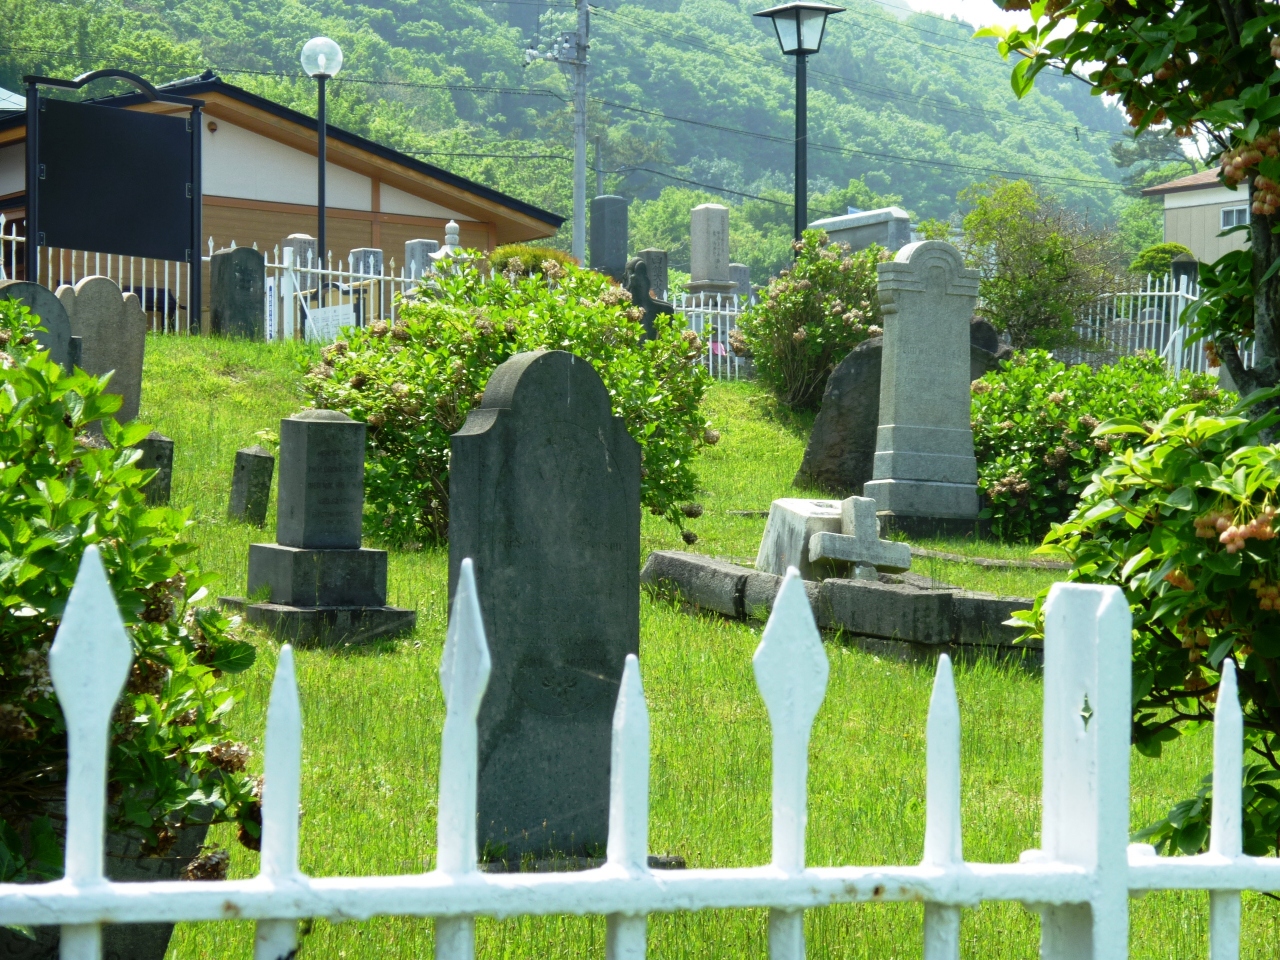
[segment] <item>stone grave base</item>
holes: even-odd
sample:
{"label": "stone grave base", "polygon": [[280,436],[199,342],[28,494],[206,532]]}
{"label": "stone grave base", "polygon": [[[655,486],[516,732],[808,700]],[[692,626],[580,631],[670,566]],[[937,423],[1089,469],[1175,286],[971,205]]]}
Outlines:
{"label": "stone grave base", "polygon": [[344,644],[361,644],[411,631],[416,623],[416,611],[386,606],[333,606],[301,607],[272,603],[251,603],[241,597],[222,597],[218,600],[224,608],[243,615],[248,623],[262,627],[279,639],[303,646],[334,646]]}
{"label": "stone grave base", "polygon": [[363,548],[351,549],[309,549],[263,543],[250,545],[247,589],[250,595],[262,595],[259,591],[266,586],[273,602],[302,608],[317,607],[382,607],[386,604],[387,551]]}
{"label": "stone grave base", "polygon": [[[803,581],[818,626],[885,643],[915,645],[933,655],[966,647],[970,652],[987,648],[1008,654],[1022,654],[1039,662],[1043,651],[1038,641],[1014,645],[1020,629],[1004,625],[1015,610],[1031,609],[1033,600],[967,591],[908,573],[897,575],[881,574],[877,582],[834,578],[821,581]],[[783,577],[696,554],[673,551],[656,551],[651,553],[641,574],[641,583],[661,591],[675,593],[684,602],[737,619],[767,619]]]}
{"label": "stone grave base", "polygon": [[977,518],[932,517],[897,515],[882,512],[878,515],[882,537],[898,535],[907,540],[965,538],[983,540],[989,538],[989,521]]}

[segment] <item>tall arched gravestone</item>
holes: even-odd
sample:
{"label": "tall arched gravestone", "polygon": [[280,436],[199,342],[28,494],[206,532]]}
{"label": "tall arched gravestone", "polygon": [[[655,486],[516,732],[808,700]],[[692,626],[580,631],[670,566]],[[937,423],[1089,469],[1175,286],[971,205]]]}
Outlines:
{"label": "tall arched gravestone", "polygon": [[589,855],[603,850],[607,840],[611,722],[626,654],[639,652],[640,451],[620,418],[612,417],[607,390],[590,364],[563,351],[540,351],[514,356],[494,371],[481,404],[452,439],[450,479],[450,597],[454,592],[462,559],[472,558],[493,670],[479,716],[478,841],[491,857],[510,861],[524,855]]}
{"label": "tall arched gravestone", "polygon": [[115,415],[117,422],[125,423],[137,417],[140,405],[145,344],[148,322],[137,296],[132,293],[124,294],[116,283],[107,277],[91,276],[79,280],[74,287],[66,285],[58,287],[57,296],[70,319],[71,333],[82,340],[80,367],[97,377],[114,371],[106,391],[122,396],[122,405]]}
{"label": "tall arched gravestone", "polygon": [[32,315],[40,318],[40,324],[44,329],[37,333],[37,340],[55,362],[59,363],[65,370],[70,371],[73,361],[71,346],[71,325],[66,310],[53,292],[38,283],[27,281],[2,281],[0,285],[0,299],[19,300],[26,304]]}
{"label": "tall arched gravestone", "polygon": [[978,272],[965,267],[960,253],[944,241],[923,241],[904,246],[892,261],[878,265],[878,290],[884,316],[879,416],[872,480],[864,485],[864,496],[876,499],[878,512],[891,518],[889,524],[913,536],[972,531],[978,515],[977,472],[970,418],[970,323],[978,292]]}

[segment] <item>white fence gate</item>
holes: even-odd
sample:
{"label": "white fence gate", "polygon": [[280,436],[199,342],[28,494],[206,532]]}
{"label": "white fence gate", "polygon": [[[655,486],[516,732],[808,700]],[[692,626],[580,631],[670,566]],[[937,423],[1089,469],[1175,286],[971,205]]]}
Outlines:
{"label": "white fence gate", "polygon": [[281,650],[267,716],[260,875],[243,881],[112,883],[103,874],[107,747],[112,713],[130,669],[132,651],[95,546],[87,548],[50,654],[50,670],[69,733],[65,878],[44,884],[0,884],[0,924],[62,925],[62,960],[100,960],[101,923],[256,920],[255,960],[286,960],[296,948],[296,920],[312,917],[346,920],[385,915],[436,918],[436,958],[472,960],[477,916],[606,915],[609,960],[644,958],[648,914],[726,908],[768,908],[771,960],[799,960],[804,956],[803,911],[838,903],[923,900],[925,960],[957,960],[961,909],[992,900],[1019,902],[1042,915],[1041,957],[1047,960],[1122,960],[1127,957],[1129,896],[1159,889],[1207,889],[1211,894],[1210,955],[1215,960],[1239,956],[1240,890],[1280,891],[1280,860],[1241,855],[1242,720],[1232,662],[1224,663],[1215,724],[1214,798],[1210,852],[1193,857],[1158,857],[1150,846],[1128,844],[1131,705],[1131,616],[1122,591],[1112,586],[1055,584],[1046,607],[1044,690],[1042,849],[1025,852],[1016,864],[967,863],[961,849],[959,714],[949,659],[940,658],[927,720],[926,825],[922,863],[906,867],[806,867],[807,769],[810,729],[826,692],[829,664],[798,573],[790,569],[752,662],[772,727],[772,864],[753,868],[652,871],[648,868],[649,721],[637,659],[628,656],[614,716],[607,863],[601,868],[571,873],[488,874],[478,870],[476,837],[477,715],[491,667],[469,559],[463,562],[440,670],[446,705],[439,777],[437,870],[417,875],[311,878],[297,869],[302,720],[291,648]]}
{"label": "white fence gate", "polygon": [[738,317],[749,306],[745,298],[740,298],[738,294],[700,293],[695,294],[683,293],[673,298],[673,309],[685,316],[689,327],[703,340],[703,363],[712,375],[721,379],[741,379],[746,374],[748,361],[734,353],[729,336],[736,330]]}

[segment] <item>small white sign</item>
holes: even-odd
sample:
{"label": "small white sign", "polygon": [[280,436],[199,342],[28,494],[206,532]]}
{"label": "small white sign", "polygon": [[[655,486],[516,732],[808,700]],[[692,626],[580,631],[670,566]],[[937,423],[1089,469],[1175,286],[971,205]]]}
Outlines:
{"label": "small white sign", "polygon": [[306,315],[306,337],[307,341],[328,343],[335,340],[341,328],[347,326],[355,326],[355,311],[350,303],[336,306],[312,308]]}
{"label": "small white sign", "polygon": [[276,339],[277,325],[276,277],[267,277],[265,283],[264,335],[265,340],[270,342]]}

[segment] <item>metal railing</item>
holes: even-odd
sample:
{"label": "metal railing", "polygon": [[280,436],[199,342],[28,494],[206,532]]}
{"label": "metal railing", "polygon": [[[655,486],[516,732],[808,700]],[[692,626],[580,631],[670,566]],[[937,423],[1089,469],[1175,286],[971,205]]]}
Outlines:
{"label": "metal railing", "polygon": [[[37,248],[36,270],[30,271],[26,237],[18,233],[19,221],[9,220],[0,213],[0,280],[25,279],[35,281],[55,292],[62,285],[72,285],[88,276],[105,276],[114,281],[125,294],[133,293],[137,296],[154,332],[191,333],[191,264],[146,258],[45,247]],[[195,315],[195,332],[199,332],[199,310]]]}
{"label": "metal railing", "polygon": [[737,329],[738,316],[749,306],[745,299],[736,294],[704,293],[683,293],[673,297],[673,309],[684,315],[690,329],[697,333],[703,343],[703,363],[713,377],[731,380],[743,379],[749,372],[749,361],[734,352],[729,336]]}

